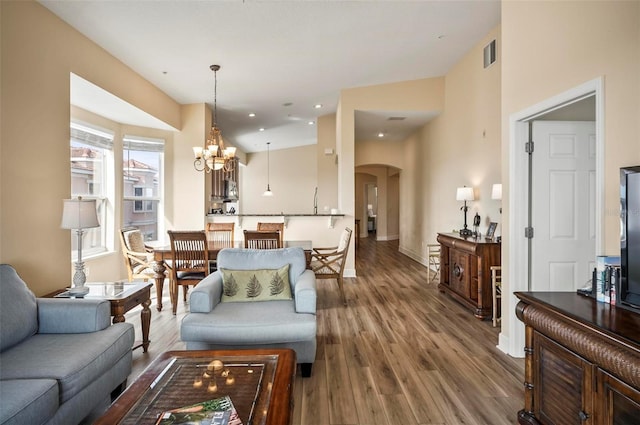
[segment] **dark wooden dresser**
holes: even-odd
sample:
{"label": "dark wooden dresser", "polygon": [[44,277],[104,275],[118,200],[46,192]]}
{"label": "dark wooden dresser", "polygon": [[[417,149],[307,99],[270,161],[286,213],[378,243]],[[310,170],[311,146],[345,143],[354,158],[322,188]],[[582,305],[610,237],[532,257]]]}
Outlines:
{"label": "dark wooden dresser", "polygon": [[470,309],[478,319],[492,318],[491,266],[501,266],[501,248],[500,243],[483,239],[476,239],[472,237],[464,238],[456,234],[439,233],[436,240],[441,244],[440,259],[440,283],[438,287],[440,291],[445,292]]}
{"label": "dark wooden dresser", "polygon": [[600,303],[591,298],[567,292],[516,292],[516,296],[521,300],[516,308],[517,317],[526,325],[524,396],[524,409],[517,414],[520,425],[537,424],[640,425],[640,314],[604,303]]}

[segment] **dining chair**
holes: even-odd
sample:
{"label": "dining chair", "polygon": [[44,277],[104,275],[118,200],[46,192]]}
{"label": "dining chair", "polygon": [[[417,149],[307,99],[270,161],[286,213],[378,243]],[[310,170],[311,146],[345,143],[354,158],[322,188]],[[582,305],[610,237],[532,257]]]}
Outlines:
{"label": "dining chair", "polygon": [[493,327],[496,327],[498,322],[501,321],[500,307],[501,297],[501,289],[502,279],[501,266],[490,266],[491,273],[492,287],[492,323]]}
{"label": "dining chair", "polygon": [[280,231],[262,231],[244,230],[244,247],[251,249],[277,249],[283,247]]}
{"label": "dining chair", "polygon": [[337,281],[343,303],[346,307],[347,303],[343,283],[343,277],[345,262],[352,234],[352,230],[346,227],[341,236],[338,246],[333,247],[317,248],[312,248],[311,268],[315,274],[317,279],[336,279]]}
{"label": "dining chair", "polygon": [[428,262],[428,267],[430,272],[433,271],[428,282],[432,282],[439,275],[440,271],[440,244],[427,244]]}
{"label": "dining chair", "polygon": [[281,241],[280,242],[281,246],[284,246],[284,223],[268,222],[258,222],[257,225],[257,230],[260,231],[272,231],[279,230],[280,232]]}
{"label": "dining chair", "polygon": [[[223,247],[234,247],[234,234],[235,222],[230,222],[228,223],[208,223],[206,228],[208,240],[218,246]],[[217,263],[215,259],[210,259],[209,264],[209,271],[211,273],[217,270]]]}
{"label": "dining chair", "polygon": [[125,227],[120,230],[120,236],[122,251],[128,275],[128,281],[130,282],[136,279],[141,279],[145,281],[155,278],[155,273],[153,269],[154,262],[153,251],[150,247],[146,246],[141,232],[138,228],[132,227]]}
{"label": "dining chair", "polygon": [[208,240],[216,243],[222,245],[227,245],[232,248],[233,244],[234,238],[234,233],[235,223],[230,222],[228,223],[207,223],[206,231],[207,231]]}
{"label": "dining chair", "polygon": [[171,256],[172,260],[171,271],[170,294],[173,314],[175,315],[177,311],[178,287],[183,285],[183,298],[186,303],[188,289],[191,285],[195,286],[209,274],[209,264],[207,240],[205,230],[199,231],[168,231],[171,245]]}

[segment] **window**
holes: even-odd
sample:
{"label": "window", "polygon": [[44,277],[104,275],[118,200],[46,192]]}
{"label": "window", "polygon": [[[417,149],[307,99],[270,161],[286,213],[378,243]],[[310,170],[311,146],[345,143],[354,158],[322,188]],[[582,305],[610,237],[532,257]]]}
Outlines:
{"label": "window", "polygon": [[162,189],[164,140],[130,136],[126,136],[123,140],[123,225],[127,227],[132,226],[138,228],[144,236],[146,241],[158,240],[160,231],[159,226],[159,217],[163,216],[160,210],[162,203]]}
{"label": "window", "polygon": [[[147,212],[153,212],[155,203],[152,201],[134,200],[134,213]],[[134,197],[138,198],[147,197],[153,197],[153,190],[150,188],[134,187]]]}
{"label": "window", "polygon": [[[83,236],[83,249],[85,256],[107,251],[106,239],[108,223],[113,221],[107,216],[108,210],[108,196],[107,189],[113,178],[112,166],[113,160],[113,134],[73,122],[70,125],[70,156],[71,190],[72,197],[81,196],[86,199],[96,199],[97,211],[100,227],[86,230]],[[72,243],[72,257],[77,258],[77,238],[74,232],[71,239]]]}

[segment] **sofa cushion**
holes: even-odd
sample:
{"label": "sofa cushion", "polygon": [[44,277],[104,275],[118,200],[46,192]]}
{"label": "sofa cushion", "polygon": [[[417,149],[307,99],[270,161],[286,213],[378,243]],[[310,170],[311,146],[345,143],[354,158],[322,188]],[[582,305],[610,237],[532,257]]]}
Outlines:
{"label": "sofa cushion", "polygon": [[296,313],[293,301],[268,301],[251,304],[251,308],[240,308],[240,303],[230,302],[218,304],[211,313],[190,313],[184,317],[181,326],[181,340],[186,341],[200,341],[231,345],[235,344],[256,345],[314,340],[316,336],[316,315]]}
{"label": "sofa cushion", "polygon": [[0,363],[0,379],[23,379],[44,378],[58,380],[60,404],[62,404],[84,389],[87,385],[104,375],[109,373],[110,368],[124,355],[132,349],[134,338],[133,325],[129,323],[118,323],[98,332],[71,334],[36,334],[22,343],[7,350],[1,354]]}
{"label": "sofa cushion", "polygon": [[223,289],[221,302],[239,302],[258,301],[281,300],[291,300],[292,297],[288,274],[290,265],[286,265],[278,269],[240,270],[220,269],[223,276]]}
{"label": "sofa cushion", "polygon": [[217,267],[236,270],[276,269],[288,264],[290,265],[289,272],[289,281],[294,288],[299,276],[306,270],[306,261],[304,250],[300,247],[292,247],[272,250],[250,249],[227,248],[223,249],[218,253],[217,260]]}
{"label": "sofa cushion", "polygon": [[37,317],[36,297],[29,289],[13,267],[7,264],[0,264],[0,352],[4,351],[36,333],[38,328]]}
{"label": "sofa cushion", "polygon": [[52,379],[19,379],[15,380],[0,380],[0,389],[0,421],[3,425],[44,424],[57,412],[59,399],[57,382]]}

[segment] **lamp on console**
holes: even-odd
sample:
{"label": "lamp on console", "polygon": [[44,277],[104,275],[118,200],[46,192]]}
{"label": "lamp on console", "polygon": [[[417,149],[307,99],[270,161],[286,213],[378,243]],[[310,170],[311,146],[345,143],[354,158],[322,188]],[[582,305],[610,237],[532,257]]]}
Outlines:
{"label": "lamp on console", "polygon": [[467,228],[467,212],[468,210],[467,201],[471,201],[475,200],[473,188],[464,186],[464,187],[457,188],[456,199],[458,201],[464,201],[464,205],[460,209],[464,211],[464,225],[463,229],[460,229],[460,236],[470,236],[473,232]]}
{"label": "lamp on console", "polygon": [[86,281],[86,277],[84,263],[82,260],[82,238],[84,233],[84,229],[100,227],[96,211],[96,203],[95,199],[89,200],[83,200],[81,196],[76,199],[69,199],[63,200],[63,210],[61,228],[75,230],[78,238],[77,249],[78,254],[75,266],[75,273],[73,279],[73,288],[74,292],[79,292],[88,291],[84,285]]}
{"label": "lamp on console", "polygon": [[[491,199],[496,200],[502,200],[502,184],[493,184],[492,188],[492,192]],[[502,212],[502,208],[501,206],[499,210],[501,214]]]}

